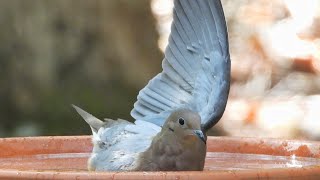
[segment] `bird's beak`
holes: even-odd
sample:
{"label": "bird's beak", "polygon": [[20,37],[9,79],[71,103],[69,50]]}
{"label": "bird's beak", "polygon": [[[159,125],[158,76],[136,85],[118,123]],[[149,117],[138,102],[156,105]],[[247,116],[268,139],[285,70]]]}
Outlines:
{"label": "bird's beak", "polygon": [[195,130],[193,131],[196,136],[198,136],[206,145],[206,140],[204,135],[202,131],[200,130]]}

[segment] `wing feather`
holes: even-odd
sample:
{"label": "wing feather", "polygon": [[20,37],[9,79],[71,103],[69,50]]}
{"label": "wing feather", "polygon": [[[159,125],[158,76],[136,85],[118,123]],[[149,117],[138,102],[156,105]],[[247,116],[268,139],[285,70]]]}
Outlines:
{"label": "wing feather", "polygon": [[165,56],[162,63],[163,71],[152,79],[140,92],[131,114],[137,120],[144,120],[161,126],[172,110],[179,108],[185,107],[199,112],[202,122],[203,129],[207,130],[220,120],[226,105],[230,84],[230,60],[227,29],[224,14],[220,0],[174,0],[173,21],[171,28],[171,33],[169,37],[169,43],[165,51]]}

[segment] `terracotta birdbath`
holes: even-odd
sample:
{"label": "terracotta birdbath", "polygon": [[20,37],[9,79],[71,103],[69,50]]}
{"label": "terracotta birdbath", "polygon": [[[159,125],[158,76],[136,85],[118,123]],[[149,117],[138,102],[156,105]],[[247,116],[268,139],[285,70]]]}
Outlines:
{"label": "terracotta birdbath", "polygon": [[15,138],[6,138],[0,139],[0,179],[23,179],[27,178],[42,179],[106,179],[110,178],[115,179],[186,179],[247,178],[302,178],[316,179],[320,178],[320,142],[308,141],[271,139],[251,138],[225,137],[209,137],[207,142],[208,146],[208,151],[204,171],[200,172],[190,171],[192,172],[88,172],[86,169],[86,162],[91,151],[92,146],[90,136],[56,136],[52,137],[37,137]]}

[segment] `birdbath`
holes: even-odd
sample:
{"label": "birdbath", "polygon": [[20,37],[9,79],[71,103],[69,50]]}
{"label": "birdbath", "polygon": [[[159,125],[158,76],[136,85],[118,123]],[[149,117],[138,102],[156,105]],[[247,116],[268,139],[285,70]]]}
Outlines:
{"label": "birdbath", "polygon": [[0,179],[96,179],[150,179],[154,178],[159,179],[212,179],[219,178],[224,179],[229,178],[286,178],[297,179],[301,178],[316,179],[320,177],[320,142],[310,141],[257,138],[225,137],[208,137],[207,144],[207,153],[204,171],[160,172],[91,172],[87,171],[87,160],[92,149],[91,136],[53,136],[51,137],[33,137],[11,138],[4,138],[0,139]]}

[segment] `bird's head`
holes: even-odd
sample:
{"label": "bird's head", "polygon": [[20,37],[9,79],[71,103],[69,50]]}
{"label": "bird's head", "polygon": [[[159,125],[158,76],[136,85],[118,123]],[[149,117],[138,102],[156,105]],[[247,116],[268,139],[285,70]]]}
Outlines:
{"label": "bird's head", "polygon": [[204,134],[201,129],[201,119],[200,115],[196,112],[186,109],[180,109],[173,111],[167,119],[162,129],[168,133],[173,133],[177,136],[187,140],[191,140],[192,139],[196,140],[200,140],[206,143],[206,138]]}

